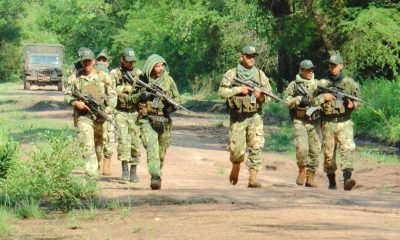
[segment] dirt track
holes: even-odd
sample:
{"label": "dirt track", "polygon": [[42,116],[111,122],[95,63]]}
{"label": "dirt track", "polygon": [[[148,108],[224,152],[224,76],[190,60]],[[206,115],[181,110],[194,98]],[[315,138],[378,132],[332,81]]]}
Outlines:
{"label": "dirt track", "polygon": [[[341,188],[342,182],[338,183],[339,189],[334,191],[327,190],[327,181],[321,170],[318,174],[317,179],[319,186],[313,189],[295,186],[296,168],[294,156],[271,153],[264,153],[264,166],[260,174],[263,189],[247,189],[248,172],[243,163],[238,185],[232,187],[228,181],[230,166],[228,154],[225,149],[226,128],[217,127],[214,121],[217,115],[206,113],[197,113],[191,116],[178,114],[174,117],[173,144],[168,150],[163,172],[162,191],[151,191],[149,187],[149,178],[146,167],[145,151],[143,151],[138,171],[140,183],[136,184],[121,184],[116,180],[120,174],[120,165],[114,153],[112,178],[103,178],[100,183],[102,190],[101,197],[105,199],[117,199],[122,204],[129,204],[133,207],[113,210],[99,210],[93,220],[80,220],[78,224],[72,223],[71,217],[53,213],[47,220],[20,220],[14,224],[15,232],[12,239],[400,239],[400,164],[393,165],[357,160],[355,175],[358,184],[352,192],[346,192]],[[38,109],[29,113],[37,116],[62,120],[71,125],[70,111],[61,107],[55,110]],[[62,106],[62,94],[54,91],[34,91],[37,101],[50,100]]]}

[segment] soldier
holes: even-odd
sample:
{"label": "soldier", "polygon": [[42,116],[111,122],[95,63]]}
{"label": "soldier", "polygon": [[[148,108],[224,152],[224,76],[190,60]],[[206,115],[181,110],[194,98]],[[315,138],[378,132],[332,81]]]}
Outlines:
{"label": "soldier", "polygon": [[73,93],[75,90],[85,96],[92,96],[100,105],[104,107],[104,111],[108,114],[112,111],[116,104],[116,92],[111,86],[111,80],[109,76],[102,71],[96,71],[94,67],[95,63],[95,57],[93,53],[89,48],[82,51],[81,56],[82,73],[78,75],[73,73],[68,80],[68,85],[65,94],[65,101],[69,104],[73,106],[76,119],[79,140],[84,148],[83,156],[85,161],[85,170],[89,179],[98,179],[98,163],[101,162],[103,146],[103,124],[105,120],[96,116],[95,114],[89,111],[89,107],[82,101],[79,100]]}
{"label": "soldier", "polygon": [[270,98],[263,95],[260,91],[254,90],[244,85],[238,86],[233,86],[233,78],[236,77],[246,81],[258,83],[263,88],[270,92],[271,88],[269,80],[263,72],[255,66],[255,59],[258,54],[253,46],[245,46],[242,50],[240,57],[240,62],[236,68],[232,68],[226,72],[220,84],[218,93],[220,97],[227,100],[228,110],[230,117],[229,142],[228,147],[230,154],[230,160],[232,163],[232,168],[229,179],[232,185],[236,185],[238,181],[238,177],[241,163],[245,159],[246,144],[249,150],[247,165],[249,169],[249,178],[248,187],[260,188],[261,184],[257,180],[257,176],[262,164],[262,151],[264,144],[263,123],[261,115],[262,113],[262,105],[268,102]]}
{"label": "soldier", "polygon": [[[318,187],[314,179],[319,164],[318,157],[321,146],[320,137],[321,133],[320,128],[319,110],[316,108],[311,108],[319,105],[317,97],[317,82],[314,78],[313,68],[315,67],[310,60],[303,60],[300,64],[299,72],[296,76],[296,79],[289,84],[286,90],[285,95],[286,101],[290,110],[290,114],[293,121],[295,136],[296,153],[297,165],[299,169],[298,175],[296,180],[296,184],[302,186],[305,184],[306,187]],[[315,111],[311,113],[310,109]]]}
{"label": "soldier", "polygon": [[[111,176],[111,160],[113,153],[112,144],[110,143],[114,142],[115,136],[115,129],[114,124],[108,121],[106,121],[103,125],[103,147],[104,145],[103,153],[104,157],[103,159],[102,170],[102,174],[106,176]],[[97,71],[102,71],[107,73],[108,75],[109,71],[109,68],[108,70],[109,63],[107,54],[103,52],[100,52],[96,57],[96,63],[95,67]],[[112,83],[111,81],[111,85],[115,90],[115,80],[111,77]],[[114,119],[114,115],[110,112],[109,117],[112,121]],[[99,165],[99,169],[101,168]]]}
{"label": "soldier", "polygon": [[141,70],[134,66],[137,60],[134,50],[131,48],[126,48],[121,51],[120,61],[121,63],[120,67],[113,69],[110,74],[112,79],[116,84],[116,89],[118,96],[117,105],[115,111],[115,117],[117,128],[119,134],[118,139],[118,145],[117,149],[118,155],[118,160],[121,161],[122,173],[121,180],[136,183],[139,181],[136,173],[140,152],[140,132],[138,124],[137,125],[138,113],[135,104],[130,96],[136,94],[137,90],[134,83],[129,81],[125,73],[129,71],[134,78],[138,78],[141,74]]}
{"label": "soldier", "polygon": [[[176,110],[161,98],[156,96],[144,88],[139,97],[139,113],[140,115],[139,122],[142,142],[147,152],[148,170],[151,176],[151,181],[150,185],[151,189],[156,190],[161,189],[161,169],[162,169],[167,149],[171,143],[172,121],[170,114]],[[179,103],[179,93],[176,85],[173,79],[169,74],[166,61],[159,55],[153,54],[146,59],[143,68],[143,81],[148,83],[152,87],[160,89],[169,97]]]}
{"label": "soldier", "polygon": [[[336,150],[339,144],[340,154],[340,167],[343,172],[344,184],[344,190],[351,190],[357,182],[352,178],[353,165],[351,155],[355,148],[355,144],[353,138],[353,123],[351,119],[351,113],[359,107],[359,103],[351,101],[350,99],[340,99],[329,93],[324,93],[319,96],[319,101],[322,105],[323,109],[322,124],[322,148],[324,156],[324,170],[327,174],[329,181],[329,189],[336,189],[336,184],[335,173],[337,168],[336,159]],[[323,86],[340,88],[347,93],[358,97],[360,93],[359,85],[352,79],[345,74],[343,70],[344,66],[342,57],[338,55],[332,55],[329,60],[329,70],[328,77],[319,81],[319,85]]]}

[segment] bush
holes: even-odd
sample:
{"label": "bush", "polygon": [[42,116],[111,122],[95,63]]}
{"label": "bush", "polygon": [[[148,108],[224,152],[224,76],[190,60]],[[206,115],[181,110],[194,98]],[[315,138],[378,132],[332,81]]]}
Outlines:
{"label": "bush", "polygon": [[35,149],[29,153],[30,161],[22,160],[19,159],[12,162],[3,185],[3,195],[5,195],[8,203],[13,206],[26,199],[40,200],[47,198],[58,208],[67,211],[73,207],[81,204],[80,200],[94,194],[97,189],[92,184],[87,182],[76,176],[72,175],[72,171],[82,165],[80,145],[65,131],[60,134],[48,133],[41,136],[44,141],[36,145]]}
{"label": "bush", "polygon": [[0,136],[0,180],[5,179],[9,168],[12,161],[16,159],[18,154],[18,143],[9,138],[6,134]]}

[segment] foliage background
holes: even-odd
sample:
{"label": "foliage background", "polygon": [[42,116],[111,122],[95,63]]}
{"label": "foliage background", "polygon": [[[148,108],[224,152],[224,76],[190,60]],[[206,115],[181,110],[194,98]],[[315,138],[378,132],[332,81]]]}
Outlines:
{"label": "foliage background", "polygon": [[[316,74],[317,78],[322,78],[326,73],[327,60],[330,53],[339,53],[344,56],[347,72],[357,81],[362,83],[363,97],[369,101],[374,101],[375,109],[364,108],[355,115],[356,131],[393,142],[400,141],[395,122],[400,122],[397,112],[380,103],[382,98],[388,103],[399,102],[391,87],[398,85],[400,74],[400,4],[398,0],[215,0],[94,0],[90,1],[80,0],[0,0],[0,82],[18,81],[22,80],[21,71],[21,50],[24,43],[60,43],[65,46],[67,66],[71,69],[76,58],[76,50],[82,46],[90,47],[96,53],[105,49],[112,57],[112,66],[119,65],[119,53],[122,48],[129,47],[134,48],[139,58],[139,67],[147,56],[153,53],[158,53],[166,58],[172,75],[177,82],[181,91],[196,94],[201,90],[209,94],[217,89],[219,80],[224,72],[237,64],[239,51],[244,45],[249,44],[256,46],[260,53],[258,64],[271,78],[272,84],[278,92],[282,92],[298,71],[298,62],[305,58],[310,59],[317,65]],[[371,119],[367,124],[361,119]]]}

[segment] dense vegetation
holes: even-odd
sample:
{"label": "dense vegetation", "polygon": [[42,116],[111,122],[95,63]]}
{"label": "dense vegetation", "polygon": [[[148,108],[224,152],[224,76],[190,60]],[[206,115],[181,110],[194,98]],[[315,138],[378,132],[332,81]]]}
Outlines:
{"label": "dense vegetation", "polygon": [[318,67],[316,72],[317,78],[322,78],[326,71],[326,60],[330,53],[340,53],[346,59],[346,69],[355,79],[363,84],[363,98],[374,103],[375,109],[365,108],[355,116],[357,132],[392,141],[400,141],[399,113],[395,107],[389,109],[387,103],[395,103],[399,100],[392,87],[398,85],[400,74],[400,5],[397,0],[215,0],[174,0],[166,1],[144,0],[95,0],[91,1],[77,0],[39,0],[21,1],[0,0],[0,82],[18,81],[20,74],[21,47],[24,43],[39,42],[59,42],[66,47],[67,62],[71,67],[78,47],[85,46],[92,48],[96,52],[106,50],[113,58],[113,66],[118,65],[118,52],[125,47],[133,47],[141,60],[152,53],[157,53],[165,57],[172,73],[182,91],[193,93],[206,89],[208,93],[217,88],[220,77],[227,69],[235,66],[238,60],[238,52],[244,44],[251,44],[257,47],[261,53],[257,63],[271,78],[277,91],[281,92],[298,71],[298,62],[304,58],[311,59]]}

